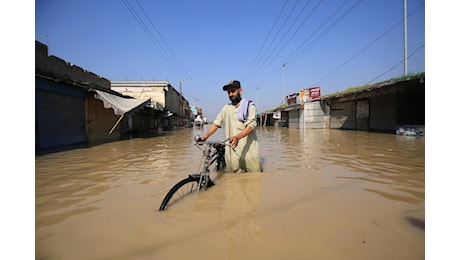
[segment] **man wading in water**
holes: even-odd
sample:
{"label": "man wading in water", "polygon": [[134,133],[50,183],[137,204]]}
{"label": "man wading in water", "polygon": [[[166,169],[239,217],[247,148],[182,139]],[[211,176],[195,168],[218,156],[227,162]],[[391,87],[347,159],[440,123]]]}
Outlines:
{"label": "man wading in water", "polygon": [[252,101],[241,98],[242,89],[239,81],[233,80],[224,85],[222,90],[227,91],[231,103],[224,106],[221,110],[205,135],[200,138],[205,141],[220,128],[224,126],[226,137],[230,139],[230,145],[235,149],[230,149],[226,148],[225,155],[226,164],[230,171],[235,173],[246,172],[262,172],[259,148],[256,131],[257,124],[256,117],[256,109],[255,105]]}

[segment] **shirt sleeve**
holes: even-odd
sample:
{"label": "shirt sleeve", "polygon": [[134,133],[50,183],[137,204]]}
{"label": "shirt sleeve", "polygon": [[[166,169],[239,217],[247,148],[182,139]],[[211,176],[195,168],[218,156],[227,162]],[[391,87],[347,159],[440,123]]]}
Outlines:
{"label": "shirt sleeve", "polygon": [[249,125],[253,129],[255,129],[257,127],[256,112],[256,106],[253,104],[251,104],[249,109],[249,113],[247,121],[244,123],[247,127]]}
{"label": "shirt sleeve", "polygon": [[216,118],[213,122],[213,124],[219,127],[219,128],[222,127],[222,126],[224,122],[224,113],[226,106],[224,106],[216,117]]}

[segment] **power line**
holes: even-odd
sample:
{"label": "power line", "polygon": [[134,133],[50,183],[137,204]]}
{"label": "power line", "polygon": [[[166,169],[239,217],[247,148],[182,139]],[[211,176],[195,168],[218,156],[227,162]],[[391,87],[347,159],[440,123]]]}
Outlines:
{"label": "power line", "polygon": [[[314,85],[318,85],[321,82],[329,77],[340,69],[347,64],[357,57],[366,50],[381,39],[387,34],[394,29],[404,21],[404,19],[402,19],[396,23],[378,37],[372,41],[367,45],[339,66],[315,83]],[[422,4],[415,8],[408,16],[408,17],[415,13],[418,9],[425,5],[424,4],[423,2]]]}
{"label": "power line", "polygon": [[[150,18],[149,18],[144,9],[137,0],[136,1],[138,5],[141,9],[155,30],[158,34],[160,38],[166,46],[176,60],[173,59],[165,49],[161,43],[149,29],[143,20],[137,13],[130,3],[126,0],[123,0],[123,2],[140,26],[145,33],[147,34],[148,38],[152,41],[155,46],[160,52],[160,54],[164,57],[166,61],[180,77],[189,78],[182,65],[169,47],[166,42],[157,29]],[[177,65],[178,62],[181,66]]]}
{"label": "power line", "polygon": [[[376,77],[367,83],[365,84],[370,84],[372,83],[379,78],[389,72],[394,69],[402,63],[404,63],[406,59],[406,58],[403,58],[402,60],[384,72],[380,74]],[[410,54],[407,58],[409,58],[410,57],[417,52],[426,45],[424,44],[423,44],[420,46]]]}
{"label": "power line", "polygon": [[[311,16],[319,6],[319,4],[323,1],[321,0],[317,3],[317,4],[310,12],[305,18],[303,21],[297,28],[292,35],[288,39],[287,35],[299,18],[301,14],[305,11],[306,7],[310,4],[310,1],[307,2],[302,9],[302,11],[298,14],[296,18],[289,28],[281,38],[281,39],[275,47],[271,52],[269,56],[265,59],[264,63],[263,68],[259,75],[260,75],[269,67],[282,51],[286,46],[298,32],[300,29]],[[287,40],[281,48],[281,50],[273,56],[272,56],[274,52],[280,45],[286,38]],[[269,63],[268,60],[271,55],[272,57],[270,61]]]}
{"label": "power line", "polygon": [[[264,63],[264,68],[261,73],[265,71],[267,67],[269,67],[278,56],[281,52],[298,32],[305,23],[311,16],[319,6],[319,4],[323,1],[321,0],[320,0],[310,13],[307,16],[304,20],[298,27],[294,33],[291,36],[285,43],[277,54],[273,56],[270,62],[267,62],[268,56]],[[289,29],[283,36],[276,46],[272,51],[269,56],[271,56],[275,50],[281,44],[283,39],[285,39],[287,34],[295,23],[296,22],[294,22]],[[308,4],[310,2],[307,2],[307,3],[302,11],[299,15],[301,14]],[[273,70],[277,70],[276,66]],[[285,63],[287,62],[282,61]],[[297,19],[299,16],[296,19],[297,22]]]}
{"label": "power line", "polygon": [[[358,0],[355,4],[346,10],[344,14],[343,14],[335,20],[329,26],[319,33],[319,35],[315,38],[307,45],[308,41],[323,27],[337,15],[341,9],[345,7],[345,6],[350,0],[346,0],[312,33],[310,34],[308,38],[303,41],[286,59],[284,59],[282,63],[287,63],[291,65],[307,51],[307,47],[312,47],[317,43],[340,22],[363,0]],[[273,70],[263,79],[260,82],[260,86],[264,83],[269,81],[279,74],[277,74],[279,67],[282,65],[280,64],[275,66]]]}
{"label": "power line", "polygon": [[159,37],[163,43],[172,55],[173,57],[177,62],[179,66],[178,66],[184,74],[185,78],[191,78],[186,72],[186,71],[184,67],[173,51],[169,46],[162,36],[161,34],[150,18],[148,14],[146,13],[144,9],[141,5],[138,0],[136,0],[137,3],[139,7],[147,18],[150,23],[154,29],[157,33]]}
{"label": "power line", "polygon": [[255,63],[259,58],[260,53],[265,46],[265,45],[270,37],[276,25],[288,2],[288,0],[286,0],[282,8],[274,22],[271,29],[269,33],[265,39],[262,45],[259,49],[253,61],[246,72],[243,76],[242,79],[244,79],[246,78],[248,74],[252,72],[254,68],[253,66]]}
{"label": "power line", "polygon": [[[271,47],[276,38],[279,36],[281,31],[284,27],[287,22],[291,16],[297,5],[299,0],[297,0],[282,24],[275,35],[272,39],[269,45],[263,54],[261,58],[262,59],[266,54]],[[268,58],[269,57],[265,58],[264,63]]]}

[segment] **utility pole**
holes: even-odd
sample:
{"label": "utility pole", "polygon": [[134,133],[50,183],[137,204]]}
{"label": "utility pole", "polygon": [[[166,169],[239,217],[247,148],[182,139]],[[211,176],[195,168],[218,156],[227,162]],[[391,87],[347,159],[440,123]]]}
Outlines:
{"label": "utility pole", "polygon": [[181,126],[181,123],[182,119],[181,119],[184,115],[183,102],[182,85],[184,83],[192,81],[190,80],[181,80],[180,83],[179,87],[180,89],[179,107],[179,126]]}
{"label": "utility pole", "polygon": [[257,87],[257,94],[256,92],[257,96],[256,100],[257,104],[256,103],[257,106],[255,107],[259,106],[259,87]]}
{"label": "utility pole", "polygon": [[285,88],[284,73],[286,64],[285,62],[282,66],[282,83],[283,91],[282,104],[285,104]]}
{"label": "utility pole", "polygon": [[180,88],[179,103],[179,127],[181,126],[182,116],[183,113],[181,112],[183,111],[182,106],[182,81],[180,81]]}
{"label": "utility pole", "polygon": [[404,0],[404,75],[407,75],[408,73],[408,68],[407,51],[407,0]]}

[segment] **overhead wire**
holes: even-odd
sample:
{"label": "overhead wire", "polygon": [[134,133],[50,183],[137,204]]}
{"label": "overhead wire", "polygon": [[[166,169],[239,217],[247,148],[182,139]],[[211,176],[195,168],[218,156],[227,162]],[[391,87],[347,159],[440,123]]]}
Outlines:
{"label": "overhead wire", "polygon": [[245,73],[245,74],[241,77],[244,81],[250,73],[254,70],[256,62],[259,60],[259,56],[261,52],[264,48],[274,29],[286,6],[288,2],[288,0],[286,0],[283,6],[273,24],[270,31],[269,32],[262,45],[259,49],[254,59],[248,69]]}
{"label": "overhead wire", "polygon": [[[284,20],[284,21],[281,25],[277,32],[270,42],[269,46],[265,49],[265,51],[262,56],[261,59],[264,58],[267,53],[273,44],[276,39],[280,34],[281,31],[284,27],[294,11],[299,1],[300,0],[297,0],[287,16]],[[268,59],[266,57],[264,62]],[[258,70],[259,69],[256,69],[256,73]]]}
{"label": "overhead wire", "polygon": [[[149,17],[140,3],[136,0],[139,7],[147,18],[151,25],[152,25],[162,41],[163,41],[163,45],[151,31],[144,21],[138,14],[131,4],[126,0],[122,0],[125,5],[142,29],[147,35],[147,36],[152,42],[159,51],[161,55],[165,58],[166,61],[177,74],[182,78],[190,78],[177,57],[176,57],[174,53],[168,45],[152,21]],[[163,47],[164,44],[168,50]]]}
{"label": "overhead wire", "polygon": [[327,34],[334,27],[340,22],[362,1],[359,0],[352,6],[343,14],[335,20],[315,38],[307,45],[308,41],[329,22],[336,16],[341,9],[345,7],[349,0],[345,0],[327,19],[326,17],[325,21],[313,32],[289,55],[288,55],[286,59],[283,59],[283,63],[278,66],[274,67],[272,71],[269,73],[261,80],[255,85],[266,86],[264,83],[269,81],[278,75],[277,72],[282,65],[283,64],[288,64],[292,65],[295,61],[297,59],[307,51],[307,47],[311,47],[315,44]]}
{"label": "overhead wire", "polygon": [[[310,2],[310,1],[307,2],[303,9],[299,14],[295,20],[291,25],[288,31],[281,37],[282,40],[280,40],[277,45],[272,51],[269,56],[271,56],[275,50],[279,47],[282,42],[283,38],[284,39],[287,39],[283,46],[282,46],[280,51],[271,58],[270,62],[268,62],[268,56],[264,63],[262,73],[269,67],[278,56],[281,52],[299,31],[301,28],[316,10],[319,6],[322,1],[323,0],[320,0],[317,4],[310,12],[305,18],[302,23],[298,26],[294,33],[288,38],[286,37],[290,30]],[[282,64],[287,64],[287,62],[283,60]],[[259,74],[259,76],[261,75],[263,74]]]}
{"label": "overhead wire", "polygon": [[143,13],[147,18],[149,22],[157,33],[159,37],[163,43],[166,47],[169,52],[170,53],[171,53],[174,59],[172,60],[175,61],[176,61],[178,65],[177,67],[180,69],[183,74],[182,76],[185,76],[185,78],[191,78],[190,76],[183,65],[177,57],[174,52],[169,46],[169,45],[164,39],[160,32],[157,28],[153,22],[150,18],[150,17],[145,11],[145,10],[138,0],[136,0],[136,2]]}
{"label": "overhead wire", "polygon": [[[368,44],[340,65],[332,71],[322,78],[313,84],[313,85],[317,85],[321,83],[321,82],[329,77],[347,64],[353,60],[370,47],[377,42],[403,22],[404,22],[404,18],[401,19],[401,20],[396,23]],[[408,14],[407,17],[409,17],[416,12],[420,8],[425,5],[423,3],[417,7]]]}
{"label": "overhead wire", "polygon": [[[348,9],[339,17],[335,20],[324,30],[315,38],[308,45],[304,45],[307,41],[308,39],[304,41],[302,45],[300,45],[298,49],[303,45],[305,46],[301,49],[301,50],[294,54],[294,52],[286,58],[290,64],[293,64],[298,59],[306,52],[317,43],[349,14],[353,9],[357,7],[359,3],[363,0],[359,0]],[[343,5],[338,8],[320,27],[320,28],[328,22],[334,16],[338,13],[340,9],[342,9],[349,0],[346,0]],[[293,55],[295,55],[291,58],[289,58]],[[317,29],[315,32],[318,31]]]}
{"label": "overhead wire", "polygon": [[[405,60],[406,59],[402,59],[402,60],[387,70],[377,76],[373,79],[367,83],[365,84],[370,84],[372,83],[382,76],[396,68],[398,66],[402,64]],[[413,55],[417,52],[426,45],[424,44],[423,44],[420,46],[411,53],[407,58],[411,57]]]}

